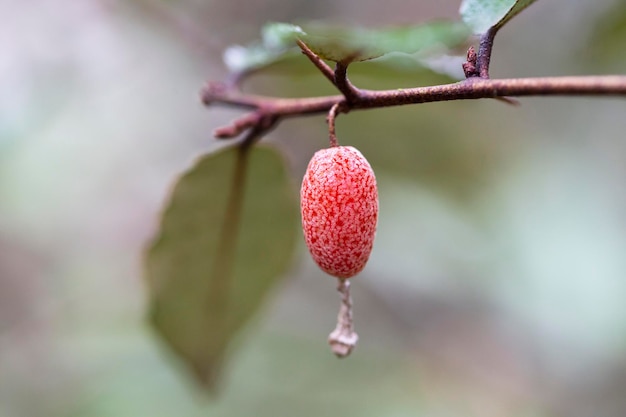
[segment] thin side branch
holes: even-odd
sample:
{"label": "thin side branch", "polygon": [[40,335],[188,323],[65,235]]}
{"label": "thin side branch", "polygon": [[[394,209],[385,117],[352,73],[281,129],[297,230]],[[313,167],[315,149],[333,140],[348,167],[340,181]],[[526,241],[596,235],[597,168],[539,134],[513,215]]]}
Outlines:
{"label": "thin side branch", "polygon": [[337,62],[334,74],[334,82],[339,91],[344,95],[348,104],[351,104],[358,101],[360,98],[360,90],[353,86],[349,80],[347,76],[347,69],[348,65],[341,62]]}
{"label": "thin side branch", "polygon": [[267,99],[260,97],[256,97],[252,95],[246,95],[240,93],[230,85],[220,82],[210,82],[206,87],[201,90],[200,95],[203,104],[207,106],[214,104],[214,103],[236,107],[253,109],[262,107],[267,103]]}
{"label": "thin side branch", "polygon": [[298,39],[296,44],[301,48],[302,52],[320,71],[329,81],[335,85],[335,76],[333,71],[331,67],[327,65],[324,61],[309,48],[302,40]]}
{"label": "thin side branch", "polygon": [[481,78],[486,79],[490,79],[489,72],[490,63],[494,40],[498,29],[495,27],[491,27],[486,33],[482,35],[480,39],[479,48],[476,61],[478,74]]}
{"label": "thin side branch", "polygon": [[261,116],[256,112],[244,116],[234,121],[231,125],[218,128],[214,131],[214,137],[221,139],[226,139],[233,138],[238,136],[248,129],[258,124],[259,124]]}
{"label": "thin side branch", "polygon": [[250,129],[240,144],[241,149],[247,149],[263,137],[267,133],[275,127],[279,119],[277,116],[270,115],[272,116],[266,116],[261,118],[257,124]]}
{"label": "thin side branch", "polygon": [[[481,77],[481,73],[479,66],[478,56],[474,47],[470,46],[467,52],[466,63],[465,61],[462,65],[466,79]],[[481,65],[483,69],[483,77],[481,78],[489,79],[488,69],[489,65],[492,44],[493,38],[491,38],[491,43],[485,43],[484,47],[481,51]],[[495,99],[503,102],[507,104],[516,106],[520,104],[518,100],[508,97],[496,97]],[[489,47],[485,46],[485,45],[489,45]]]}

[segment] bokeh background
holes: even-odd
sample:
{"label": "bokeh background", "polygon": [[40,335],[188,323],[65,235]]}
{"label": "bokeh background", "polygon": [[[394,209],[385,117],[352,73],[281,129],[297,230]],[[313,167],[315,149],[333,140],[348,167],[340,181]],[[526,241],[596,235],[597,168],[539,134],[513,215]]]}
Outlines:
{"label": "bokeh background", "polygon": [[[360,345],[351,358],[339,362],[328,350],[325,339],[334,325],[338,302],[334,282],[315,268],[302,247],[290,273],[239,339],[229,358],[218,395],[206,396],[145,323],[146,293],[141,271],[141,252],[155,231],[160,209],[175,178],[200,154],[217,146],[211,131],[236,116],[235,110],[201,108],[197,93],[206,80],[226,77],[220,54],[227,46],[255,39],[264,22],[322,19],[342,24],[373,26],[407,24],[457,15],[458,1],[290,0],[83,0],[0,0],[0,54],[0,413],[1,417],[130,416],[488,416],[625,416],[626,412],[626,105],[625,99],[523,98],[520,108],[493,101],[441,103],[353,113],[338,120],[339,141],[361,148],[378,174],[381,199],[379,231],[370,264],[353,285]],[[539,1],[504,28],[497,39],[491,68],[493,77],[626,73],[626,6],[620,0]],[[286,121],[266,139],[284,152],[294,176],[294,193],[311,153],[327,143],[323,116]],[[253,78],[246,89],[279,96],[321,95],[333,92],[326,80],[304,65]],[[418,72],[375,72],[364,63],[353,67],[353,82],[364,88],[391,88],[440,82],[443,78]]]}

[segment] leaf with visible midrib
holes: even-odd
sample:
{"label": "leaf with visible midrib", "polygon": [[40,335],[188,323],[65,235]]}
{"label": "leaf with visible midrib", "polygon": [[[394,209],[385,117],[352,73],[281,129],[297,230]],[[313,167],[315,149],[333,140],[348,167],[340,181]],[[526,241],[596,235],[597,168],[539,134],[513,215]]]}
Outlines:
{"label": "leaf with visible midrib", "polygon": [[483,34],[493,27],[497,30],[526,8],[537,0],[464,0],[461,5],[459,11],[463,19],[472,29],[475,34]]}
{"label": "leaf with visible midrib", "polygon": [[238,332],[258,310],[269,291],[276,285],[292,260],[298,229],[298,207],[282,158],[274,150],[264,147],[254,147],[246,151],[236,148],[227,149],[200,159],[192,169],[182,176],[175,186],[162,218],[160,231],[148,251],[146,261],[146,273],[150,296],[150,319],[157,332],[193,371],[198,380],[209,389],[214,389],[229,345]]}
{"label": "leaf with visible midrib", "polygon": [[408,54],[416,54],[422,58],[437,53],[442,54],[465,43],[469,34],[468,27],[461,22],[446,21],[442,20],[411,26],[391,28],[373,29],[335,27],[321,24],[303,25],[304,33],[299,36],[311,50],[324,59],[339,62],[348,63],[368,60],[379,57],[388,53],[397,52]]}
{"label": "leaf with visible midrib", "polygon": [[301,57],[300,53],[295,53],[296,39],[300,39],[323,59],[345,63],[369,60],[390,53],[398,53],[408,54],[423,67],[438,71],[432,64],[431,59],[448,53],[452,50],[466,43],[470,34],[469,28],[463,23],[443,20],[430,22],[413,26],[371,29],[332,26],[318,23],[305,23],[302,27],[284,23],[272,23],[264,26],[262,32],[262,41],[258,41],[246,47],[240,46],[233,46],[227,49],[224,55],[225,63],[232,73],[247,73],[269,67],[297,56]]}

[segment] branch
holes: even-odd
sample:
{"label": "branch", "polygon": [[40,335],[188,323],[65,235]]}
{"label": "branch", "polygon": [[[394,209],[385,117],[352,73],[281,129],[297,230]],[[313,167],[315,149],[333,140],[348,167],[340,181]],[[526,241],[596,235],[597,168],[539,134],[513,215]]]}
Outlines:
{"label": "branch", "polygon": [[218,104],[249,109],[253,111],[236,120],[230,125],[215,130],[216,138],[232,138],[249,131],[242,144],[246,146],[254,142],[271,129],[283,118],[322,113],[327,112],[331,145],[337,145],[334,130],[336,115],[358,109],[368,109],[429,102],[493,98],[513,104],[518,103],[509,96],[626,96],[626,76],[613,75],[603,76],[557,77],[490,80],[488,71],[493,42],[497,29],[491,28],[481,39],[478,55],[473,48],[468,49],[467,61],[463,66],[467,78],[460,82],[445,85],[378,91],[357,89],[347,78],[347,67],[350,60],[338,62],[334,71],[301,40],[296,41],[303,53],[343,95],[291,99],[268,97],[242,93],[235,82],[222,83],[216,82],[209,83],[201,92],[202,102],[206,105]]}
{"label": "branch", "polygon": [[236,137],[238,136],[249,128],[251,128],[260,123],[260,115],[256,112],[249,114],[234,121],[231,125],[222,127],[215,129],[214,134],[215,137],[221,139],[226,139]]}
{"label": "branch", "polygon": [[[466,78],[481,77],[481,71],[479,68],[479,63],[478,56],[473,46],[470,46],[467,52],[467,59],[462,65],[464,72]],[[489,79],[488,69],[489,65],[493,35],[491,35],[491,42],[488,43],[489,47],[485,47],[485,43],[480,43],[483,48],[481,51],[481,66],[483,74],[482,78]],[[508,97],[496,97],[495,99],[511,105],[520,105],[518,100]]]}
{"label": "branch", "polygon": [[335,84],[340,92],[343,94],[349,104],[357,101],[361,98],[361,94],[360,90],[355,87],[348,79],[347,74],[347,64],[339,62],[336,65],[334,76]]}
{"label": "branch", "polygon": [[498,29],[494,26],[481,36],[479,46],[478,54],[476,60],[476,69],[480,77],[486,79],[490,79],[489,72],[490,62],[493,46],[494,39]]}
{"label": "branch", "polygon": [[296,44],[301,48],[302,52],[322,73],[329,81],[335,85],[335,77],[332,69],[317,55],[305,44],[302,40],[298,39]]}
{"label": "branch", "polygon": [[[511,96],[626,96],[626,76],[614,75],[605,76],[589,76],[501,79],[484,79],[476,77],[450,84],[402,89],[377,91],[371,90],[358,90],[360,94],[348,103],[343,95],[303,98],[278,98],[246,94],[220,87],[220,83],[212,83],[202,91],[202,100],[206,105],[219,104],[243,108],[252,108],[264,116],[271,115],[276,118],[291,117],[327,113],[336,104],[341,105],[346,111],[387,107],[421,103],[458,100],[470,100],[486,98],[499,98]],[[234,123],[248,122],[251,116],[247,115]]]}

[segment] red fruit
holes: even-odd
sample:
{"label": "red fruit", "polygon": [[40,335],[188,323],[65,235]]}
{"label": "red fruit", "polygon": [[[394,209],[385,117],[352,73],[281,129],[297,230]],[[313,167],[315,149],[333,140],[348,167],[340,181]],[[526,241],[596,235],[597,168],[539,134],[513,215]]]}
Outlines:
{"label": "red fruit", "polygon": [[336,146],[316,152],[310,161],[302,183],[301,192],[301,209],[303,230],[306,243],[313,258],[322,270],[333,276],[340,278],[349,278],[360,272],[364,267],[371,253],[376,229],[378,213],[378,196],[375,175],[369,163],[357,149],[349,146]]}

